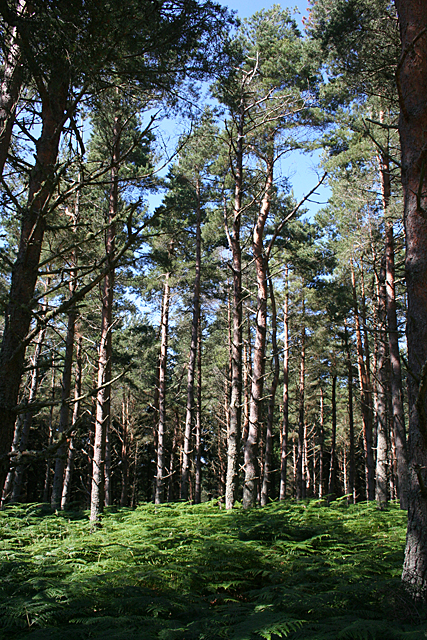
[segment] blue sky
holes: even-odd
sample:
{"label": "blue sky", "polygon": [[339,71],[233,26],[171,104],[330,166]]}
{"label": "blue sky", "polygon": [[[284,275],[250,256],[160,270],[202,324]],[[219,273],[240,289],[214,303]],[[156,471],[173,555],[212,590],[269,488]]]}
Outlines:
{"label": "blue sky", "polygon": [[[281,169],[282,175],[288,177],[293,188],[295,197],[299,201],[317,184],[319,175],[323,173],[318,167],[319,154],[306,154],[294,152],[283,160]],[[258,11],[269,8],[274,4],[278,4],[294,13],[294,9],[300,13],[295,13],[295,17],[301,28],[302,26],[302,17],[307,14],[309,6],[308,0],[291,0],[288,2],[275,2],[267,3],[260,0],[216,0],[222,5],[236,11],[239,17],[244,18],[249,17]],[[311,217],[327,202],[330,192],[329,188],[323,186],[319,188],[317,197],[313,195],[310,203],[305,204]]]}
{"label": "blue sky", "polygon": [[299,23],[304,14],[306,14],[308,6],[308,0],[296,0],[285,3],[276,2],[266,3],[259,0],[231,0],[227,1],[223,0],[216,0],[221,4],[228,7],[233,10],[237,11],[238,15],[242,18],[248,17],[261,10],[264,8],[268,8],[274,4],[278,4],[285,8],[286,7],[291,10],[295,8],[299,11],[301,15],[296,17]]}
{"label": "blue sky", "polygon": [[[276,174],[276,178],[287,178],[293,189],[295,198],[299,202],[317,184],[319,177],[323,172],[319,167],[319,153],[310,154],[294,151],[281,160],[279,170]],[[296,9],[295,17],[300,26],[303,15],[307,15],[309,5],[307,0],[292,0],[288,3],[282,3],[276,2],[266,3],[261,0],[216,0],[221,4],[237,12],[239,17],[244,18],[252,16],[255,12],[270,8],[274,3],[290,9],[292,14]],[[178,139],[188,128],[188,122],[166,118],[160,122],[158,131],[164,138],[165,148],[169,150],[175,147]],[[308,211],[308,216],[312,217],[327,202],[330,192],[328,186],[321,186],[315,196],[314,194],[309,201],[303,205]],[[162,202],[163,195],[160,193],[149,196],[149,204],[151,211]],[[158,175],[165,175],[167,171],[166,166]]]}

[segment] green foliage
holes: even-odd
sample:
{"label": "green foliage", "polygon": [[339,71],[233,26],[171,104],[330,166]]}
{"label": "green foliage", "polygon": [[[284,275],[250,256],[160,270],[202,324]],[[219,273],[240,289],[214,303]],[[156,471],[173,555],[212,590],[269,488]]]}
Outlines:
{"label": "green foliage", "polygon": [[394,507],[380,512],[370,505],[348,506],[341,500],[328,507],[319,501],[301,504],[273,503],[261,510],[224,512],[213,502],[191,507],[187,504],[145,505],[133,510],[108,511],[101,529],[92,534],[85,514],[47,514],[42,505],[12,506],[0,513],[1,546],[0,637],[9,640],[34,639],[95,638],[112,639],[201,640],[227,638],[231,640],[322,639],[425,639],[425,625],[421,616],[399,584],[404,538],[405,514]]}

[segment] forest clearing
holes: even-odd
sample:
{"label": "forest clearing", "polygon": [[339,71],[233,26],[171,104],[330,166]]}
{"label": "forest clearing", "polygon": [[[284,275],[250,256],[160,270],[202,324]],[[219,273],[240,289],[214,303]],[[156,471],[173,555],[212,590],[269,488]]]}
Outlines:
{"label": "forest clearing", "polygon": [[413,0],[308,0],[303,19],[281,5],[266,6],[243,20],[213,0],[5,0],[0,3],[0,457],[2,580],[1,626],[6,637],[123,637],[134,628],[141,638],[307,638],[422,638],[426,632],[427,556],[427,3]]}
{"label": "forest clearing", "polygon": [[383,512],[368,504],[349,505],[343,499],[328,506],[320,501],[297,503],[275,503],[258,510],[221,510],[216,501],[192,506],[186,504],[142,505],[134,509],[107,510],[102,529],[91,534],[88,512],[50,515],[45,505],[8,506],[0,515],[1,555],[0,618],[2,640],[85,640],[93,637],[105,640],[215,640],[298,639],[309,640],[419,640],[426,638],[426,611],[413,603],[400,582],[406,522],[405,514],[395,505]]}

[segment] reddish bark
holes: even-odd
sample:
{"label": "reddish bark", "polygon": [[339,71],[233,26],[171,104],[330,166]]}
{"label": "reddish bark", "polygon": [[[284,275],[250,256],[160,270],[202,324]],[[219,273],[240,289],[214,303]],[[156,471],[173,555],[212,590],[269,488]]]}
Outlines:
{"label": "reddish bark", "polygon": [[351,270],[354,312],[356,330],[357,352],[359,376],[363,430],[365,454],[365,473],[366,495],[366,500],[374,500],[375,496],[374,463],[372,445],[372,404],[371,391],[367,369],[364,359],[364,355],[357,299],[356,283],[354,266],[351,261]]}
{"label": "reddish bark", "polygon": [[347,360],[347,371],[348,403],[349,425],[349,461],[348,484],[349,494],[351,494],[351,500],[355,505],[356,501],[355,480],[355,451],[354,428],[353,396],[353,368],[350,349],[347,323],[345,323],[345,345]]}
{"label": "reddish bark", "polygon": [[423,0],[395,0],[399,17],[402,53],[397,70],[397,79],[401,111],[399,125],[402,159],[402,182],[404,193],[404,217],[406,240],[406,253],[405,264],[408,308],[407,312],[408,376],[409,432],[408,445],[409,471],[408,504],[408,525],[403,578],[404,583],[413,589],[416,596],[425,596],[427,592],[427,370],[427,200],[427,174],[426,170],[427,150],[425,139],[427,123],[427,5]]}
{"label": "reddish bark", "polygon": [[281,433],[281,447],[280,482],[279,499],[282,500],[286,498],[287,474],[287,467],[289,420],[289,340],[289,304],[288,281],[288,267],[285,265],[285,286],[286,288],[284,306],[284,349],[283,372],[283,419]]}
{"label": "reddish bark", "polygon": [[337,375],[335,372],[332,379],[332,419],[331,446],[328,486],[328,498],[329,500],[335,497],[336,466],[336,440],[337,418],[336,391]]}
{"label": "reddish bark", "polygon": [[298,433],[297,454],[295,468],[295,495],[297,500],[305,499],[305,485],[303,475],[303,460],[304,438],[305,397],[305,353],[306,333],[304,313],[305,315],[304,299],[303,302],[303,306],[301,340],[300,378],[299,383],[299,400],[298,423]]}

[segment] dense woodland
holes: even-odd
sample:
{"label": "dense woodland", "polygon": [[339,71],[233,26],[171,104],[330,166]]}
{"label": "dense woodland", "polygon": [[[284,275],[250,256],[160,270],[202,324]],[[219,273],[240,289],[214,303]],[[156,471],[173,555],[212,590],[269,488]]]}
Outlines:
{"label": "dense woodland", "polygon": [[[427,430],[426,426],[427,330],[424,124],[427,96],[427,11],[417,0],[312,0],[301,31],[290,11],[276,4],[242,21],[211,1],[86,0],[12,0],[0,3],[1,84],[0,108],[1,231],[0,286],[3,322],[0,361],[0,438],[2,505],[49,502],[53,511],[89,508],[93,530],[101,525],[104,506],[135,507],[144,503],[205,502],[215,498],[228,511],[240,502],[245,509],[279,500],[372,501],[382,511],[394,500],[410,513],[403,579],[419,600],[427,591]],[[292,175],[283,170],[304,152],[318,158],[317,177],[299,202],[294,196]],[[330,201],[315,205],[317,187],[328,184]]]}

